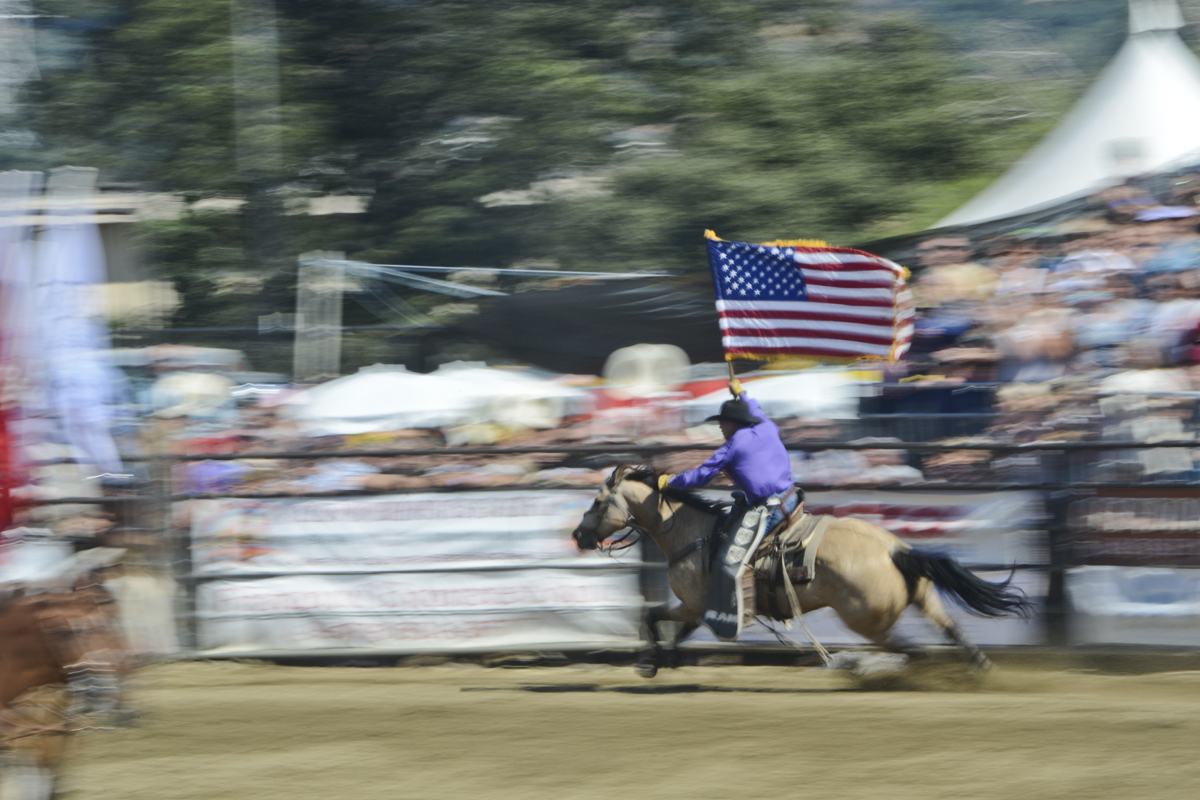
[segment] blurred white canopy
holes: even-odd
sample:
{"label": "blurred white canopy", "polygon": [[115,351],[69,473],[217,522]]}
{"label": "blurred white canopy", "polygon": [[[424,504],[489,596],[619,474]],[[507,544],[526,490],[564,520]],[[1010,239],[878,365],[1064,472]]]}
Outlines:
{"label": "blurred white canopy", "polygon": [[678,346],[667,344],[638,344],[618,349],[611,353],[605,364],[603,374],[611,391],[633,397],[647,397],[673,390],[687,380],[690,363],[685,351]]}
{"label": "blurred white canopy", "polygon": [[305,391],[287,401],[291,416],[309,435],[344,435],[416,428],[445,428],[466,424],[491,422],[511,426],[549,428],[557,426],[565,414],[575,413],[589,402],[587,392],[522,372],[456,362],[428,375],[410,372],[402,366],[376,365]]}
{"label": "blurred white canopy", "polygon": [[1119,183],[1136,174],[1159,172],[1191,164],[1200,158],[1200,62],[1175,33],[1183,23],[1176,0],[1130,0],[1130,33],[1124,45],[1089,90],[1050,134],[984,191],[932,227],[964,226],[1036,211]]}

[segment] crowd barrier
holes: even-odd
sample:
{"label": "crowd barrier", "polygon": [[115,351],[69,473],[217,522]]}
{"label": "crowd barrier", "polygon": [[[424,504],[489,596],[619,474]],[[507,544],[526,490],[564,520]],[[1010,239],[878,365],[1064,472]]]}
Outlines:
{"label": "crowd barrier", "polygon": [[[138,634],[156,654],[203,657],[377,656],[428,653],[630,650],[641,647],[639,620],[645,606],[668,599],[663,556],[651,543],[616,556],[577,553],[568,535],[594,497],[595,489],[545,486],[323,493],[309,496],[275,493],[175,493],[169,468],[177,462],[247,458],[297,459],[466,454],[476,456],[573,454],[644,464],[663,454],[711,450],[711,446],[610,444],[563,447],[479,447],[134,457],[149,469],[151,492],[102,498],[59,498],[52,503],[104,504],[152,540],[162,577],[174,582],[165,603],[147,583],[126,587],[129,607],[158,608],[157,630]],[[1196,447],[1195,441],[1112,442],[902,443],[807,442],[787,445],[793,451],[900,449],[915,452],[982,450],[1036,457],[1039,480],[922,482],[891,486],[806,486],[810,511],[868,518],[914,545],[947,551],[990,580],[1012,578],[1033,600],[1038,611],[1032,620],[983,620],[954,612],[969,635],[983,646],[1052,645],[1123,645],[1200,646],[1200,559],[1200,484],[1186,476],[1158,482],[1074,480],[1097,454]],[[808,616],[811,631],[827,646],[864,644],[825,610]],[[754,625],[736,646],[790,646],[791,631]],[[937,642],[935,631],[908,612],[899,633],[916,642]],[[693,647],[717,645],[700,630]]]}

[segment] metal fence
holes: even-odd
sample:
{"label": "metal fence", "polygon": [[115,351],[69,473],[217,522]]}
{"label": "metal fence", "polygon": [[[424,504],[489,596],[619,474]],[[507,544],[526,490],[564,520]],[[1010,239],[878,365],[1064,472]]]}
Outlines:
{"label": "metal fence", "polygon": [[[1044,545],[1045,557],[1018,563],[970,563],[974,569],[991,570],[1013,567],[1046,575],[1046,597],[1039,613],[1045,644],[1070,642],[1071,614],[1064,577],[1070,569],[1088,566],[1149,567],[1200,567],[1200,481],[1188,473],[1154,481],[1139,479],[1096,479],[1096,462],[1130,453],[1197,448],[1196,440],[1170,441],[1043,441],[1020,444],[963,441],[954,443],[924,441],[884,442],[807,441],[786,445],[794,452],[900,450],[915,453],[985,452],[998,461],[1023,458],[1025,467],[1011,480],[971,481],[937,480],[888,485],[870,484],[805,485],[808,491],[884,491],[901,494],[937,493],[951,500],[956,494],[1035,492],[1043,499],[1044,514],[1031,522]],[[454,447],[138,456],[127,457],[144,478],[134,491],[102,497],[67,497],[45,502],[49,504],[87,504],[104,506],[118,517],[118,541],[133,545],[151,566],[172,576],[180,588],[177,618],[184,654],[198,655],[196,599],[201,586],[211,578],[194,570],[189,533],[172,515],[176,503],[209,499],[265,500],[297,497],[344,498],[377,496],[381,492],[343,491],[300,494],[289,492],[177,492],[171,474],[176,465],[191,462],[249,459],[296,460],[463,455],[498,458],[522,455],[554,455],[617,463],[651,463],[663,456],[695,451],[698,460],[716,445],[608,444],[603,445]],[[644,603],[662,599],[665,559],[651,547],[642,560],[607,567],[640,573]],[[445,573],[539,569],[536,563],[462,569],[451,566],[431,571]],[[383,491],[387,495],[454,493],[463,489],[421,488]],[[520,490],[557,491],[572,487],[530,484]],[[274,573],[247,571],[237,579],[251,580],[269,577]],[[513,487],[475,488],[470,492],[507,492]],[[575,569],[597,569],[594,565],[579,564]],[[384,568],[379,574],[405,572]],[[328,649],[311,655],[334,655]]]}

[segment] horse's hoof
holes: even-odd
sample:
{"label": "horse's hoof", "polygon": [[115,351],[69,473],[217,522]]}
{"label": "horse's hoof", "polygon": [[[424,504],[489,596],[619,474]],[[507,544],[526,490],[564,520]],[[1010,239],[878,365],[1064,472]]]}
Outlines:
{"label": "horse's hoof", "polygon": [[978,673],[982,674],[990,672],[994,668],[994,664],[989,658],[979,653],[972,661],[972,666]]}
{"label": "horse's hoof", "polygon": [[653,678],[657,675],[658,669],[657,663],[649,662],[638,662],[635,666],[635,670],[640,677],[647,679]]}

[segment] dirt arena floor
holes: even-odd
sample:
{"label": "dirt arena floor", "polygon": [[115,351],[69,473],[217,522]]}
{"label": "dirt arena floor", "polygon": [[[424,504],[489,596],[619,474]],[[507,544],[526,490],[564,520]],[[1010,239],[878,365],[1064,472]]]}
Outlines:
{"label": "dirt arena floor", "polygon": [[648,682],[626,667],[592,665],[511,669],[455,664],[396,668],[304,667],[227,663],[184,663],[147,668],[140,676],[141,722],[132,728],[77,736],[61,786],[72,800],[328,800],[451,800],[701,799],[752,798],[1004,798],[1147,798],[1200,798],[1200,670],[1164,658],[1153,671],[1125,674],[1025,660],[1005,661],[980,681],[943,662],[863,679],[844,671],[790,667],[698,666],[665,672]]}

